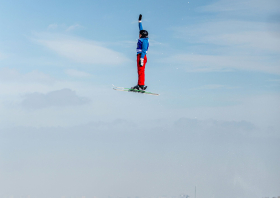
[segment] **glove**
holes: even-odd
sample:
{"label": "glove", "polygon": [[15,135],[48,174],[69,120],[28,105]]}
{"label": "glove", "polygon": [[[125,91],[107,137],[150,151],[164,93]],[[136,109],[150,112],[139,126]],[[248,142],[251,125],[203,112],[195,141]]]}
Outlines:
{"label": "glove", "polygon": [[139,66],[143,66],[144,64],[144,58],[140,58],[139,64],[141,65]]}
{"label": "glove", "polygon": [[142,18],[142,15],[140,13],[138,21],[141,22]]}

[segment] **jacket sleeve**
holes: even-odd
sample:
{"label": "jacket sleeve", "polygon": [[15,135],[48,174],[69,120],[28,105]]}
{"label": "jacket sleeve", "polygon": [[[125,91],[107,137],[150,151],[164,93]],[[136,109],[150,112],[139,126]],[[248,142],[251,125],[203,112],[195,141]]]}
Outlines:
{"label": "jacket sleeve", "polygon": [[147,53],[148,45],[148,40],[144,39],[143,42],[142,47],[141,58],[144,58]]}
{"label": "jacket sleeve", "polygon": [[139,31],[143,30],[142,23],[143,22],[139,22]]}

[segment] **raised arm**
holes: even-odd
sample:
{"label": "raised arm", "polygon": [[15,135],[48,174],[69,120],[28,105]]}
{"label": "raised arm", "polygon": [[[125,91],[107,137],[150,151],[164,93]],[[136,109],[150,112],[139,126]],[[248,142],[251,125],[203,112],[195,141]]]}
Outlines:
{"label": "raised arm", "polygon": [[138,21],[139,23],[139,31],[143,30],[142,23],[142,15],[140,13]]}

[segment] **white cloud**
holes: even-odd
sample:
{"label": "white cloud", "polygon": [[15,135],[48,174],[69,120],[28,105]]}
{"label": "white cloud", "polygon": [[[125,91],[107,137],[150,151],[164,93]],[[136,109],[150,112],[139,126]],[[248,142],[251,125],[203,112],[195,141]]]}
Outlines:
{"label": "white cloud", "polygon": [[[202,23],[185,27],[174,28],[176,37],[182,39],[191,44],[190,51],[192,47],[195,51],[199,51],[195,55],[191,54],[179,54],[169,58],[172,61],[179,64],[188,66],[188,70],[197,71],[213,71],[238,69],[241,70],[253,70],[272,73],[280,73],[280,59],[278,55],[280,54],[280,39],[272,34],[274,33],[270,31],[269,32],[267,23],[238,21],[228,20],[230,21],[218,21],[206,23]],[[200,47],[199,48],[195,46],[197,43]]]}
{"label": "white cloud", "polygon": [[66,29],[66,31],[70,31],[84,27],[78,24],[75,24],[70,26]]}
{"label": "white cloud", "polygon": [[267,53],[267,52],[278,53],[280,52],[280,38],[273,36],[274,32],[268,30],[268,25],[276,25],[272,23],[254,22],[229,20],[227,21],[219,21],[204,23],[182,27],[174,28],[176,37],[183,39],[189,43],[212,44],[225,47],[226,46],[231,48],[228,49],[230,53],[234,50],[235,53],[243,54],[246,49],[247,53],[254,53],[258,52]]}
{"label": "white cloud", "polygon": [[[132,94],[113,91],[110,85],[98,85],[92,82],[69,81],[53,79],[53,81],[41,81],[33,76],[16,72],[12,75],[7,73],[1,75],[0,91],[0,127],[20,125],[25,126],[70,126],[77,125],[92,121],[101,120],[106,121],[118,118],[137,120],[137,122],[144,123],[149,119],[170,118],[171,120],[183,116],[190,118],[196,117],[200,119],[213,119],[233,121],[245,120],[263,126],[271,126],[280,129],[279,116],[280,112],[279,105],[279,96],[259,96],[245,97],[237,96],[230,98],[222,98],[216,97],[216,102],[211,103],[212,99],[204,99],[200,103],[198,97],[192,94],[182,95],[173,94],[169,90],[162,91],[162,97],[147,97],[146,95]],[[37,99],[41,97],[46,99],[48,94],[56,90],[61,90],[65,88],[77,91],[76,97],[82,96],[90,99],[92,102],[86,105],[72,105],[65,106],[62,110],[56,106],[52,106],[47,103],[46,108],[39,108],[40,106],[34,111],[27,109],[23,110],[21,105],[27,93],[36,93],[27,98],[31,101],[33,95]],[[203,89],[230,89],[231,87],[224,86],[221,84],[214,84],[196,88]],[[135,111],[135,104],[144,107]],[[170,105],[170,101],[179,105],[175,107]],[[184,102],[180,101],[177,97],[182,98]],[[5,75],[11,77],[4,79]]]}
{"label": "white cloud", "polygon": [[193,90],[201,90],[208,89],[206,90],[211,89],[209,90],[216,89],[227,88],[227,89],[229,88],[224,85],[216,84],[208,84],[210,85],[206,85],[199,87],[190,89]]}
{"label": "white cloud", "polygon": [[279,5],[280,7],[279,1],[275,0],[265,0],[267,1],[259,0],[237,0],[233,1],[225,0],[220,0],[206,6],[202,6],[197,10],[204,12],[221,12],[225,14],[230,14],[234,13],[240,15],[240,14],[245,15],[259,15],[264,13],[269,14],[275,12],[279,12]]}
{"label": "white cloud", "polygon": [[205,133],[204,136],[211,135],[207,132],[213,131],[212,132],[218,131],[228,133],[228,134],[233,132],[233,133],[237,134],[238,133],[243,133],[243,135],[249,135],[247,134],[254,135],[249,133],[257,128],[252,123],[244,121],[235,121],[207,120],[191,119],[185,118],[181,118],[174,123],[174,129],[185,131],[200,131],[200,133]]}
{"label": "white cloud", "polygon": [[50,24],[48,27],[48,29],[56,29],[58,26],[58,24],[57,24],[53,23],[55,24]]}
{"label": "white cloud", "polygon": [[65,73],[70,76],[74,77],[78,77],[83,78],[84,77],[88,77],[92,76],[92,75],[86,72],[76,70],[72,69],[67,69],[69,70],[65,70]]}
{"label": "white cloud", "polygon": [[[280,46],[279,27],[279,21],[271,20],[263,21],[263,19],[258,20],[260,17],[269,19],[270,16],[279,12],[280,1],[272,0],[265,1],[255,0],[238,0],[234,1],[220,0],[209,5],[200,7],[198,10],[204,12],[216,12],[218,15],[210,20],[204,20],[198,23],[192,24],[185,27],[180,27],[174,28],[175,37],[182,39],[189,44],[189,52],[193,51],[196,55],[189,53],[184,53],[173,56],[172,61],[177,62],[176,57],[181,61],[181,65],[186,65],[188,70],[197,71],[208,71],[242,70],[259,71],[280,74]],[[254,20],[249,17],[247,18],[244,16],[259,16]]]}
{"label": "white cloud", "polygon": [[55,106],[56,107],[73,106],[87,104],[91,101],[89,99],[80,97],[76,95],[75,91],[74,91],[70,89],[61,89],[63,90],[58,90],[50,92],[46,94],[38,93],[39,92],[28,94],[26,94],[24,99],[21,104],[24,107],[30,109],[38,109]]}
{"label": "white cloud", "polygon": [[186,71],[191,72],[213,72],[213,71],[217,72],[221,71],[225,72],[229,71],[238,70],[259,71],[280,74],[280,70],[279,66],[280,64],[280,60],[271,61],[269,64],[266,61],[265,57],[245,56],[215,55],[210,55],[188,54],[178,54],[161,60],[161,61],[175,65],[179,65],[180,67],[184,67]]}
{"label": "white cloud", "polygon": [[90,40],[81,39],[76,37],[69,37],[65,35],[52,35],[48,34],[47,37],[49,38],[44,38],[45,35],[41,34],[39,39],[35,39],[35,41],[44,46],[55,52],[59,55],[79,63],[89,64],[108,65],[119,65],[129,61],[122,53],[114,51],[110,49],[105,47],[100,43],[95,42]]}
{"label": "white cloud", "polygon": [[266,81],[275,82],[280,82],[280,79],[270,79]]}
{"label": "white cloud", "polygon": [[[87,87],[90,86],[85,83],[76,81],[74,82],[62,80],[52,77],[42,72],[37,71],[33,71],[26,73],[21,72],[16,69],[2,68],[0,71],[0,101],[10,102],[15,101],[19,101],[19,97],[27,94],[28,93],[32,93],[37,92],[46,94],[51,91],[63,89],[66,87],[71,89],[76,90],[80,93],[84,94],[89,92]],[[73,74],[74,75],[88,75],[82,72],[83,73]]]}
{"label": "white cloud", "polygon": [[48,75],[44,73],[38,71],[34,71],[27,73],[23,74],[18,71],[18,70],[5,67],[6,68],[0,68],[0,82],[11,82],[16,83],[14,82],[25,83],[31,83],[29,82],[36,83],[52,83],[56,80],[55,79]]}
{"label": "white cloud", "polygon": [[280,52],[280,39],[275,37],[273,37],[271,32],[264,32],[259,31],[252,32],[254,31],[250,32],[246,32],[230,34],[218,35],[215,37],[211,37],[205,38],[205,40],[208,44],[212,41],[213,44],[230,45],[235,46],[233,45],[238,45],[243,48],[246,49],[246,48],[250,50],[255,49],[254,51],[266,51],[278,53]]}
{"label": "white cloud", "polygon": [[66,32],[71,31],[77,29],[83,28],[84,27],[79,24],[75,24],[68,26],[64,24],[60,24],[54,23],[52,25],[51,23],[48,27],[48,30],[54,30],[58,29],[66,31]]}
{"label": "white cloud", "polygon": [[[121,196],[159,197],[161,193],[169,197],[179,196],[179,192],[185,192],[194,198],[194,186],[196,186],[201,197],[212,195],[219,198],[225,197],[230,198],[243,197],[252,198],[266,195],[272,192],[277,195],[279,191],[279,138],[266,136],[266,138],[254,136],[260,130],[251,123],[244,121],[236,122],[230,121],[205,120],[181,118],[167,126],[153,120],[149,123],[132,122],[128,120],[117,120],[113,122],[92,122],[72,127],[12,127],[0,131],[0,144],[1,156],[0,183],[4,195],[15,191],[17,195],[30,193],[30,188],[36,186],[31,193],[39,194],[45,191],[44,195],[50,197],[65,193],[65,189],[61,189],[59,184],[63,183],[67,188],[69,194],[76,194],[82,192],[90,196],[93,192],[98,197],[106,197],[108,193],[107,187],[110,186],[110,191],[114,198]],[[161,122],[170,122],[168,118]],[[23,163],[21,159],[27,159]],[[131,183],[134,178],[138,179]],[[268,179],[271,183],[267,184]],[[49,188],[53,189],[50,193]]]}
{"label": "white cloud", "polygon": [[0,53],[0,60],[4,59],[8,57],[7,54],[5,54],[1,52]]}

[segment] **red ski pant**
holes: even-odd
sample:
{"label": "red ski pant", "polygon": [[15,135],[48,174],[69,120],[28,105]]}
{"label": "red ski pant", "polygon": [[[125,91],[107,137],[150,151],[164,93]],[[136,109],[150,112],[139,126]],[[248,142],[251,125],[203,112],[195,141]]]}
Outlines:
{"label": "red ski pant", "polygon": [[137,57],[137,62],[138,78],[138,85],[145,85],[145,67],[147,62],[147,58],[145,54],[144,61],[144,62],[143,66],[140,66],[140,62],[141,54],[138,54]]}

